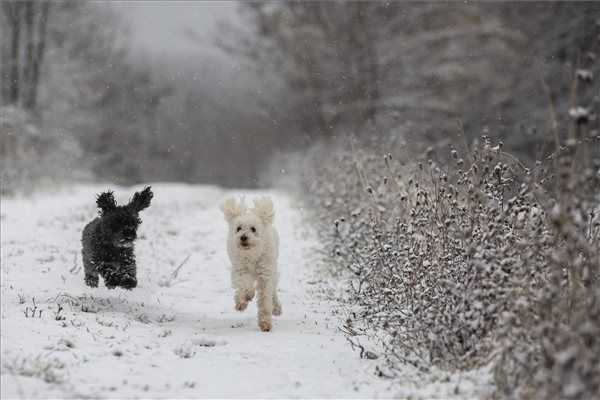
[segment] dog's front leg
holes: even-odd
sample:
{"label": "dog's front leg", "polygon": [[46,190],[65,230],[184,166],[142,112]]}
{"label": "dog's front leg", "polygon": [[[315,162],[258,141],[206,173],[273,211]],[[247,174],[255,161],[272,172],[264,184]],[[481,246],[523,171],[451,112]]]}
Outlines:
{"label": "dog's front leg", "polygon": [[126,249],[121,252],[122,265],[120,266],[118,280],[118,286],[127,289],[134,289],[137,285],[137,270],[135,256],[132,249]]}
{"label": "dog's front leg", "polygon": [[127,264],[124,264],[121,268],[119,276],[119,286],[125,289],[132,289],[137,286],[136,269],[137,269],[136,264],[134,259],[130,259],[132,260],[127,260]]}
{"label": "dog's front leg", "polygon": [[87,286],[94,287],[94,288],[98,286],[99,279],[99,275],[97,270],[94,264],[86,252],[82,250],[82,258],[84,270],[85,275],[84,280]]}
{"label": "dog's front leg", "polygon": [[114,262],[99,261],[96,266],[97,271],[104,280],[105,286],[109,289],[114,289],[119,284],[116,280],[116,272],[118,268],[118,264]]}
{"label": "dog's front leg", "polygon": [[238,311],[244,311],[247,307],[248,303],[254,298],[255,293],[254,284],[254,280],[251,275],[235,269],[232,272],[232,285],[235,290],[234,300],[235,302],[235,309]]}
{"label": "dog's front leg", "polygon": [[258,325],[262,332],[266,332],[270,331],[272,327],[273,299],[273,291],[274,287],[272,278],[269,273],[264,273],[258,275],[257,283],[258,297],[257,301],[258,309]]}

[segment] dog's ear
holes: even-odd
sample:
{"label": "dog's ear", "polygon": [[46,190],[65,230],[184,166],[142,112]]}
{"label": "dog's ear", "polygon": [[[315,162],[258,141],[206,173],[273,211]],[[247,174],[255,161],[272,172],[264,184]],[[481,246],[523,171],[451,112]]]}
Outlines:
{"label": "dog's ear", "polygon": [[143,191],[135,193],[127,206],[137,212],[138,212],[150,206],[151,200],[153,197],[153,193],[150,186],[146,186]]}
{"label": "dog's ear", "polygon": [[238,203],[234,198],[227,198],[222,204],[220,208],[224,215],[227,222],[230,222],[234,218],[242,214],[244,209],[242,201]]}
{"label": "dog's ear", "polygon": [[108,190],[108,191],[102,193],[97,196],[96,203],[98,207],[101,211],[102,216],[103,215],[110,211],[116,209],[117,205],[112,191]]}
{"label": "dog's ear", "polygon": [[253,212],[267,225],[273,224],[275,214],[274,210],[274,206],[272,200],[268,197],[262,197],[254,200],[254,207]]}

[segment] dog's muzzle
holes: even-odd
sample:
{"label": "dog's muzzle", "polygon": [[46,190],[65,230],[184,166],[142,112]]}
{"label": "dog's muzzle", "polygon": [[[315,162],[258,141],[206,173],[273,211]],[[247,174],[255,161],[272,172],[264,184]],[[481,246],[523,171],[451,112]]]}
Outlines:
{"label": "dog's muzzle", "polygon": [[240,238],[240,247],[244,249],[249,249],[251,246],[247,236],[246,235],[242,235]]}

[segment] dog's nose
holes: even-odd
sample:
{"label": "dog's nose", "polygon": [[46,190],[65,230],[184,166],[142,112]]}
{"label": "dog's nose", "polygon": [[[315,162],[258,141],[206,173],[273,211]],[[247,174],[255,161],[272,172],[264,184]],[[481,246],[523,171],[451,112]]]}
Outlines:
{"label": "dog's nose", "polygon": [[240,239],[242,242],[246,242],[248,238],[246,235],[242,235],[240,238]]}

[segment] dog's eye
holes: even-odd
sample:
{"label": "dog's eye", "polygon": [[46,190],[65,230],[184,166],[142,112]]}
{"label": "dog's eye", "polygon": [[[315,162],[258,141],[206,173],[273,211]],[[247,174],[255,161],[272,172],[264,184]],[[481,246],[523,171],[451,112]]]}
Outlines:
{"label": "dog's eye", "polygon": [[242,228],[240,227],[242,226],[238,226],[236,231],[239,232],[240,232]]}
{"label": "dog's eye", "polygon": [[256,232],[256,228],[255,227],[251,227],[251,230],[254,234]]}

